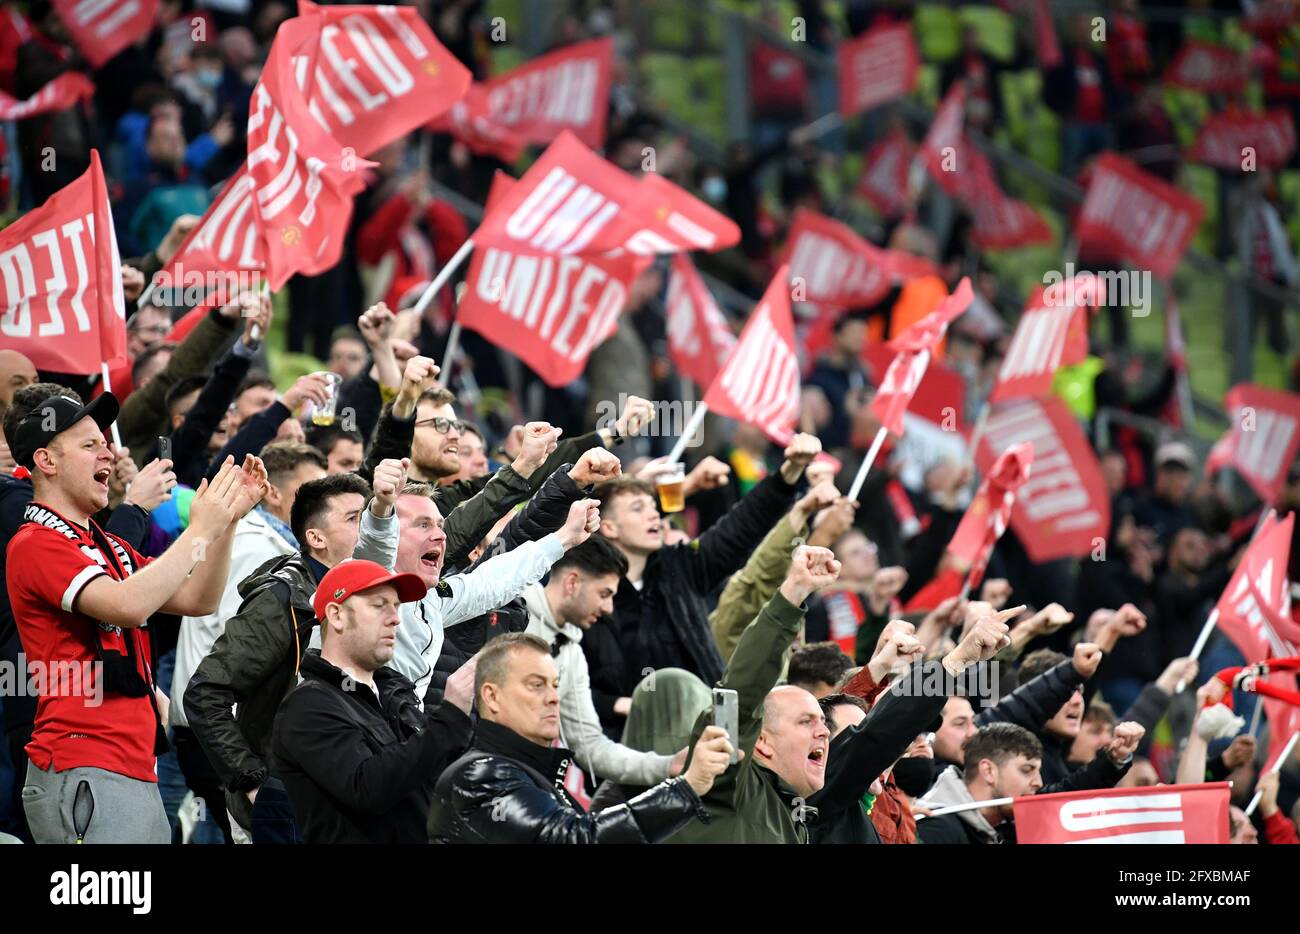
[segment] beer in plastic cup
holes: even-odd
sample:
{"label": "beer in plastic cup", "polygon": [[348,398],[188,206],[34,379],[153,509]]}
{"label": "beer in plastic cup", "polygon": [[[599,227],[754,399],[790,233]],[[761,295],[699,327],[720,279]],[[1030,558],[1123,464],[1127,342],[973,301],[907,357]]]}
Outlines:
{"label": "beer in plastic cup", "polygon": [[311,414],[312,425],[323,426],[333,425],[336,419],[337,400],[342,378],[339,374],[328,371],[318,374],[326,378],[329,385],[329,397],[324,404],[314,407]]}
{"label": "beer in plastic cup", "polygon": [[682,511],[685,505],[684,488],[685,471],[681,465],[677,465],[673,472],[657,476],[656,481],[661,510],[666,513],[673,513]]}

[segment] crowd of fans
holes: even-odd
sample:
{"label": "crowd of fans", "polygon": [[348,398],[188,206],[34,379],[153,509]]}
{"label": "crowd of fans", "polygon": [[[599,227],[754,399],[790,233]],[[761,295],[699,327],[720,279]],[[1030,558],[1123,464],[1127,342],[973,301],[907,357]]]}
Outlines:
{"label": "crowd of fans", "polygon": [[[456,360],[440,359],[456,300],[450,288],[421,316],[414,299],[469,235],[467,218],[435,193],[434,180],[481,205],[497,163],[440,134],[419,133],[375,153],[343,263],[326,274],[291,281],[285,299],[245,293],[174,332],[185,309],[135,303],[244,156],[249,97],[286,3],[211,3],[198,39],[189,3],[163,0],[158,30],[97,72],[94,105],[17,123],[16,203],[30,209],[85,171],[91,145],[106,151],[128,306],[129,372],[115,375],[112,395],[92,380],[40,372],[21,354],[0,348],[0,565],[8,579],[0,614],[3,664],[102,663],[102,702],[20,691],[0,697],[7,743],[0,753],[0,831],[34,842],[1015,842],[1009,805],[928,818],[938,807],[1040,793],[1232,778],[1232,843],[1295,843],[1300,804],[1295,770],[1259,776],[1263,747],[1250,734],[1205,745],[1193,725],[1217,670],[1243,661],[1218,634],[1195,662],[1190,647],[1238,561],[1260,506],[1300,509],[1300,462],[1278,502],[1240,507],[1209,480],[1190,446],[1092,429],[1099,408],[1162,413],[1174,392],[1172,362],[1146,375],[1120,365],[1124,315],[1111,315],[1110,347],[1097,342],[1082,409],[1112,497],[1112,525],[1103,556],[1034,565],[1008,530],[978,592],[911,615],[901,609],[936,574],[974,486],[962,457],[890,443],[854,503],[843,494],[879,425],[868,407],[877,380],[862,351],[902,329],[919,300],[911,285],[841,317],[805,376],[799,434],[782,449],[751,428],[711,419],[685,479],[686,511],[661,512],[654,481],[666,468],[654,401],[682,395],[666,351],[663,263],[650,267],[630,293],[616,333],[592,353],[583,380],[551,389],[481,336],[467,333]],[[653,143],[660,172],[701,193],[741,226],[741,245],[700,264],[741,292],[757,296],[770,278],[795,208],[831,209],[818,177],[834,155],[807,130],[815,84],[775,48],[754,52],[755,134],[714,163],[692,152],[638,96],[629,11],[618,4],[559,19],[555,45],[607,31],[620,41],[605,156],[633,173]],[[1145,28],[1133,1],[1108,4],[1112,37],[1095,51],[1081,21],[1063,22],[1064,63],[1044,75],[1044,99],[1062,120],[1062,168],[1071,175],[1102,149],[1162,147],[1174,132],[1150,90],[1181,37]],[[948,286],[975,262],[977,302],[951,329],[941,357],[965,382],[968,420],[979,414],[1005,350],[1015,307],[959,227],[940,242],[920,213],[888,220],[888,244],[938,262]],[[49,3],[6,4],[0,47],[15,50],[0,88],[22,99],[79,61]],[[914,14],[912,3],[811,2],[797,4],[816,48]],[[969,30],[940,82],[967,81],[970,126],[992,130],[1003,119],[994,63]],[[436,33],[480,78],[488,71],[484,3],[417,2]],[[285,332],[287,350],[317,355],[323,369],[277,386],[269,336]],[[1286,237],[1262,239],[1260,274],[1290,284],[1296,267]],[[739,694],[735,735],[713,725],[713,686]],[[1267,100],[1292,107],[1284,56],[1264,70]],[[1289,350],[1281,307],[1268,319],[1273,346]],[[940,691],[890,692],[890,683],[930,678]],[[312,418],[338,383],[335,419]],[[616,418],[597,421],[598,402],[619,399]],[[1258,787],[1263,803],[1250,819],[1240,809]],[[39,170],[45,147],[56,152],[58,171]],[[1178,157],[1146,167],[1175,178]],[[1023,34],[1014,63],[1033,68]],[[123,447],[103,439],[115,420]]]}

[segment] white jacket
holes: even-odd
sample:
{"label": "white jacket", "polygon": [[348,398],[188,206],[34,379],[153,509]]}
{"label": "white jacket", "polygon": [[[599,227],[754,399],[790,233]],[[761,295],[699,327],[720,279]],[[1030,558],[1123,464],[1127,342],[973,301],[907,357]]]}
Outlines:
{"label": "white jacket", "polygon": [[667,778],[672,757],[633,749],[612,740],[603,732],[592,698],[588,665],[580,644],[583,632],[579,626],[555,621],[541,583],[528,585],[523,594],[529,615],[527,632],[543,639],[553,647],[560,632],[568,638],[560,647],[556,659],[560,677],[560,705],[561,743],[574,753],[576,761],[594,781],[610,779],[618,783],[641,786],[655,785]]}
{"label": "white jacket", "polygon": [[[224,631],[227,621],[238,613],[242,603],[238,590],[239,585],[263,564],[273,558],[291,554],[294,550],[257,510],[253,510],[237,523],[233,542],[230,571],[216,612],[202,617],[183,617],[180,626],[172,684],[169,720],[172,725],[189,727],[183,706],[183,694],[195,670]],[[375,518],[368,508],[363,511],[358,542],[353,554],[354,558],[371,560],[390,567],[395,557],[398,526],[395,514],[385,519]]]}
{"label": "white jacket", "polygon": [[[552,532],[539,540],[524,542],[514,549],[488,559],[471,572],[445,577],[417,603],[402,603],[394,656],[388,665],[413,681],[421,706],[442,648],[445,627],[455,625],[488,613],[520,595],[524,588],[540,580],[565,551],[557,535]],[[395,570],[397,531],[392,534],[394,557],[384,565]]]}

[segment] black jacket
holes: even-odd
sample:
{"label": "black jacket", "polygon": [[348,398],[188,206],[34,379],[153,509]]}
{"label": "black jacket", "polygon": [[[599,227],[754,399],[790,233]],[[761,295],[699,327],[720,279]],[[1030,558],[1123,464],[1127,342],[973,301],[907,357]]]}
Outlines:
{"label": "black jacket", "polygon": [[[817,811],[808,821],[811,843],[879,843],[879,837],[861,802],[869,787],[942,712],[947,697],[939,693],[908,695],[889,690],[881,694],[863,722],[839,733],[831,742],[828,752],[824,787],[809,798],[808,805]],[[924,677],[919,670],[922,665],[936,666],[939,662],[918,663],[911,678],[919,681]]]}
{"label": "black jacket", "polygon": [[[211,458],[208,448],[211,437],[225,416],[242,382],[248,373],[252,362],[251,357],[242,356],[228,350],[214,368],[212,373],[180,427],[171,433],[174,470],[179,483],[196,488],[207,473]],[[157,456],[156,445],[149,459]]]}
{"label": "black jacket", "polygon": [[589,816],[562,786],[573,754],[567,749],[541,746],[494,722],[479,720],[470,751],[449,767],[437,782],[428,824],[430,843],[650,843],[662,841],[696,817],[707,821],[707,812],[693,788],[681,777],[663,782],[630,801]]}
{"label": "black jacket", "polygon": [[311,649],[302,660],[303,681],[288,694],[277,713],[271,739],[271,759],[293,805],[296,826],[306,843],[424,843],[432,783],[449,762],[465,748],[471,735],[471,720],[458,708],[448,703],[421,713],[411,681],[387,666],[373,672],[375,690],[350,678]]}
{"label": "black jacket", "polygon": [[[469,570],[496,555],[512,550],[525,541],[539,540],[562,527],[566,521],[571,504],[590,491],[580,486],[568,475],[574,465],[564,464],[557,468],[513,518]],[[500,634],[525,631],[528,624],[528,614],[522,598],[517,597],[491,612],[445,629],[443,646],[425,696],[425,706],[440,704],[447,679],[490,640]]]}
{"label": "black jacket", "polygon": [[238,586],[243,603],[209,653],[198,666],[185,691],[185,707],[190,726],[227,792],[227,805],[242,825],[249,818],[246,792],[259,786],[269,774],[266,756],[276,712],[287,693],[295,686],[297,673],[316,621],[310,600],[326,568],[300,552],[270,560]]}
{"label": "black jacket", "polygon": [[[929,845],[957,844],[962,845],[983,845],[994,841],[982,838],[972,826],[961,818],[960,814],[954,813],[917,821],[917,835],[919,843]],[[1001,825],[998,829],[998,842],[1007,842],[1003,837]]]}
{"label": "black jacket", "polygon": [[619,584],[613,616],[600,618],[584,635],[581,645],[588,661],[595,707],[607,732],[621,732],[623,721],[612,712],[615,700],[629,695],[648,670],[673,667],[688,670],[709,685],[721,679],[725,667],[708,622],[708,595],[739,569],[777,521],[790,509],[797,488],[773,471],[721,519],[694,541],[662,548],[648,557],[639,592],[625,577]]}

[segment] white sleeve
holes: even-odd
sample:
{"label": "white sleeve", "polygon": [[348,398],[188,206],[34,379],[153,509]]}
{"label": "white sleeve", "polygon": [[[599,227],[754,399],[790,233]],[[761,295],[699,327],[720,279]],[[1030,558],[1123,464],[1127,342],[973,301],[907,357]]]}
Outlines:
{"label": "white sleeve", "polygon": [[525,588],[541,579],[565,552],[556,534],[552,533],[538,540],[524,542],[512,550],[490,558],[470,573],[449,577],[446,582],[452,594],[442,600],[441,609],[443,627],[451,626],[479,616],[499,607],[520,594]]}
{"label": "white sleeve", "polygon": [[362,512],[358,541],[352,555],[354,559],[372,561],[391,571],[395,566],[399,537],[399,525],[395,510],[391,515],[385,518],[375,517],[368,505]]}
{"label": "white sleeve", "polygon": [[569,656],[572,660],[561,678],[560,697],[561,728],[564,742],[573,752],[577,762],[597,783],[602,779],[611,779],[618,783],[642,786],[656,785],[668,777],[671,756],[635,750],[611,739],[603,732],[592,699],[587,661],[580,649]]}

